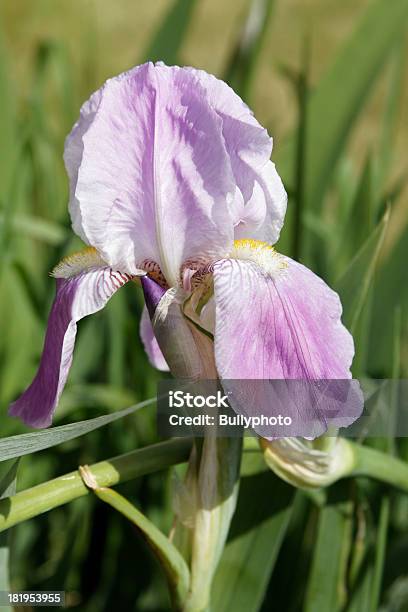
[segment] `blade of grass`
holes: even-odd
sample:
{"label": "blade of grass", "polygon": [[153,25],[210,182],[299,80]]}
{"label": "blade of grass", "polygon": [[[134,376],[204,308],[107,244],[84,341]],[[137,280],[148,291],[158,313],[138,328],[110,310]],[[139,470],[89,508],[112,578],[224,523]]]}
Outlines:
{"label": "blade of grass", "polygon": [[250,7],[231,58],[226,68],[224,75],[224,80],[229,83],[234,90],[249,104],[250,104],[256,70],[258,62],[270,23],[274,0],[252,0]]}
{"label": "blade of grass", "polygon": [[302,248],[302,230],[303,228],[302,219],[305,202],[306,159],[307,145],[308,123],[309,85],[309,66],[310,52],[308,39],[305,39],[303,53],[304,62],[302,71],[299,75],[297,85],[297,91],[299,111],[299,122],[296,152],[295,187],[295,200],[293,230],[293,248],[292,246],[293,257],[298,260],[301,258]]}
{"label": "blade of grass", "polygon": [[108,321],[109,348],[108,355],[108,378],[110,385],[118,387],[123,387],[125,383],[125,378],[126,366],[125,362],[126,338],[126,322],[127,318],[126,297],[126,293],[119,292],[110,303],[107,311]]}
{"label": "blade of grass", "polygon": [[381,500],[379,523],[376,541],[375,557],[374,568],[371,586],[370,612],[376,612],[379,610],[379,606],[381,593],[381,587],[385,560],[385,556],[387,540],[387,536],[390,514],[390,499],[388,495],[384,495]]}
{"label": "blade of grass", "polygon": [[399,114],[401,103],[403,99],[402,93],[405,80],[406,62],[406,39],[402,35],[396,42],[395,48],[393,52],[389,82],[389,86],[382,124],[381,135],[378,151],[379,157],[377,175],[377,190],[381,191],[387,178],[393,160],[393,156],[395,148],[395,140]]}
{"label": "blade of grass", "polygon": [[0,462],[9,459],[19,457],[52,447],[86,434],[99,428],[132,414],[146,406],[154,404],[157,398],[152,398],[120,411],[98,417],[45,430],[0,439]]}
{"label": "blade of grass", "polygon": [[[333,170],[342,152],[355,121],[362,109],[375,80],[394,45],[395,39],[407,28],[408,0],[400,0],[393,2],[386,0],[377,0],[370,4],[362,20],[336,57],[333,64],[310,97],[308,120],[308,138],[306,155],[307,163],[307,179],[305,187],[306,206],[316,210],[320,209],[325,192],[332,176]],[[296,144],[296,138],[292,137],[280,151],[276,159],[277,165],[284,181],[290,188],[294,183],[293,175]]]}
{"label": "blade of grass", "polygon": [[399,304],[405,314],[408,303],[408,285],[406,281],[408,254],[408,233],[405,221],[405,226],[394,248],[385,261],[383,262],[376,278],[375,293],[373,304],[373,322],[369,346],[370,366],[373,371],[380,372],[382,376],[388,376],[389,368],[389,358],[393,335],[392,324],[392,317],[384,317],[384,313],[392,313]]}
{"label": "blade of grass", "polygon": [[241,480],[237,509],[231,525],[230,534],[214,582],[212,592],[212,608],[218,612],[243,612],[259,610],[289,522],[294,494],[294,490],[273,475],[269,470],[265,471],[262,457],[257,453],[245,453],[243,463],[244,476]]}
{"label": "blade of grass", "polygon": [[389,219],[389,210],[387,210],[382,219],[370,236],[362,246],[343,274],[338,280],[336,284],[336,289],[339,293],[343,304],[343,320],[346,326],[353,332],[364,304],[370,285],[373,279],[379,253],[383,242]]}
{"label": "blade of grass", "polygon": [[343,612],[369,612],[372,579],[373,575],[374,556],[371,543],[369,540],[369,529],[370,527],[369,518],[366,513],[365,500],[356,505],[356,534],[351,555],[348,580],[349,590],[349,595],[347,603],[343,608]]}
{"label": "blade of grass", "polygon": [[3,40],[3,33],[0,23],[0,98],[1,102],[0,125],[0,132],[1,136],[0,141],[0,203],[7,203],[10,193],[11,184],[13,179],[14,169],[17,153],[16,122],[14,102],[14,98],[8,74],[7,57],[4,47]]}
{"label": "blade of grass", "polygon": [[163,61],[170,66],[179,63],[179,57],[180,49],[185,37],[192,18],[194,8],[196,4],[196,0],[175,0],[172,5],[149,44],[142,57],[142,61]]}
{"label": "blade of grass", "polygon": [[[35,240],[38,240],[53,246],[60,245],[67,238],[67,230],[59,224],[49,220],[22,213],[18,213],[14,215],[11,225],[11,230]],[[5,217],[4,213],[0,213],[0,233],[1,229],[5,223]]]}
{"label": "blade of grass", "polygon": [[[10,591],[9,573],[10,551],[10,532],[0,533],[0,591]],[[15,494],[16,486],[18,464],[20,460],[16,460],[9,469],[0,481],[0,500]],[[12,608],[7,606],[3,608],[6,612],[12,612]]]}
{"label": "blade of grass", "polygon": [[344,485],[339,485],[330,491],[328,502],[326,506],[320,510],[318,525],[317,538],[307,590],[304,612],[335,612],[340,610],[345,601],[346,593],[345,588],[347,564],[350,551],[352,528],[352,512],[353,504],[348,498]]}

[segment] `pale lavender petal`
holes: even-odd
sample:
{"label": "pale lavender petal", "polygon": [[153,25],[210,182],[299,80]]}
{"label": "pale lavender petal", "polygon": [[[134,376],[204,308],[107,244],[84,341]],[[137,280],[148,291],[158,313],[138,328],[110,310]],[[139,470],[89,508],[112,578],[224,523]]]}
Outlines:
{"label": "pale lavender petal", "polygon": [[115,271],[108,267],[98,269],[91,269],[70,278],[57,278],[56,296],[50,313],[43,352],[38,372],[32,383],[19,399],[10,406],[9,414],[18,417],[27,425],[38,428],[48,427],[52,421],[52,416],[66,382],[72,360],[78,321],[87,315],[92,314],[102,309],[113,294],[132,277]]}
{"label": "pale lavender petal", "polygon": [[231,248],[233,237],[232,207],[236,186],[222,131],[222,120],[209,103],[205,90],[195,70],[161,65],[145,64],[108,81],[83,111],[82,117],[66,142],[65,160],[71,183],[71,199],[70,206],[75,228],[96,248],[110,265],[132,274],[147,259],[158,263],[169,284],[176,285],[182,263],[192,258],[211,260],[224,255]]}
{"label": "pale lavender petal", "polygon": [[273,276],[266,273],[253,261],[225,260],[216,264],[214,272],[214,286],[216,305],[215,349],[218,369],[225,378],[271,379],[275,378],[312,379],[348,378],[354,352],[352,336],[341,323],[341,305],[338,296],[317,276],[304,266],[288,258],[282,258],[288,267],[277,271]]}
{"label": "pale lavender petal", "polygon": [[78,180],[78,175],[81,164],[83,153],[83,137],[91,125],[93,121],[100,102],[102,89],[93,93],[89,99],[83,105],[80,112],[80,116],[66,140],[65,146],[64,157],[65,164],[70,181],[70,191],[69,210],[72,222],[72,226],[75,231],[85,243],[89,243],[86,235],[83,229],[82,218],[79,203],[76,197],[76,188]]}
{"label": "pale lavender petal", "polygon": [[164,371],[169,371],[168,365],[159,346],[156,338],[153,329],[149,313],[147,307],[144,307],[142,313],[140,324],[140,334],[145,350],[152,365],[159,370]]}
{"label": "pale lavender petal", "polygon": [[231,165],[239,192],[235,199],[234,218],[236,227],[235,238],[255,238],[273,244],[278,240],[286,210],[287,196],[281,180],[270,158],[272,151],[272,141],[267,132],[258,122],[249,108],[227,84],[202,71],[195,71],[205,89],[210,103],[222,120],[222,129],[226,148],[230,157]]}
{"label": "pale lavender petal", "polygon": [[[333,379],[345,380],[351,377],[350,368],[354,352],[352,336],[341,323],[341,305],[338,296],[318,277],[302,265],[290,259],[279,255],[282,265],[269,273],[253,261],[225,260],[216,264],[214,271],[214,291],[216,306],[215,339],[215,354],[217,369],[222,379],[249,380],[299,379],[306,381],[331,381],[325,386],[320,398],[326,395],[336,401],[336,409],[329,401],[327,411],[317,416],[318,423],[313,431],[326,429],[331,417],[336,426],[346,425],[355,420],[361,410],[361,404],[350,405],[352,414],[339,415],[337,409],[345,400],[350,385],[332,383]],[[243,388],[248,405],[244,409],[251,414],[274,414],[278,406],[276,399],[276,388],[271,389],[269,385],[260,384]],[[293,409],[298,410],[298,388],[292,386],[294,399]],[[311,414],[301,414],[300,418],[311,419]],[[308,390],[313,396],[315,388],[309,385]],[[305,399],[307,392],[301,387]]]}
{"label": "pale lavender petal", "polygon": [[[287,204],[287,196],[281,180],[273,163],[269,161],[252,179],[253,183],[253,190],[251,196],[245,205],[238,217],[238,221],[235,226],[234,237],[236,239],[251,238],[263,241],[273,245],[279,238],[280,232],[283,225]],[[252,171],[241,169],[241,176],[248,176],[248,183],[251,183],[250,175]]]}

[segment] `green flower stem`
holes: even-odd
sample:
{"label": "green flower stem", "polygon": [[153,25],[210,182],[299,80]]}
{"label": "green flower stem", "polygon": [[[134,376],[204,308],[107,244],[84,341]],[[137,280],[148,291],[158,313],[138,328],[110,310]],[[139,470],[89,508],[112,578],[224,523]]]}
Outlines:
{"label": "green flower stem", "polygon": [[212,582],[225,545],[230,525],[235,509],[238,495],[240,468],[242,453],[242,437],[229,438],[217,437],[215,430],[211,428],[205,435],[201,449],[196,484],[197,495],[195,500],[194,525],[192,537],[191,564],[191,576],[190,591],[182,612],[203,612],[209,610]]}
{"label": "green flower stem", "polygon": [[[95,464],[90,467],[99,487],[107,487],[187,461],[192,447],[192,440],[188,438],[178,438],[139,449]],[[13,496],[0,500],[0,532],[5,530],[19,523],[55,508],[90,493],[85,485],[78,471],[74,471],[19,493]]]}
{"label": "green flower stem", "polygon": [[[187,438],[179,438],[153,445],[95,464],[91,468],[99,486],[110,486],[187,461],[192,447],[192,440]],[[74,471],[57,478],[21,492],[13,496],[0,500],[0,532],[31,518],[83,496],[89,493],[78,472]],[[366,446],[347,441],[353,455],[353,465],[347,476],[366,476],[383,482],[408,492],[408,464],[394,457]]]}
{"label": "green flower stem", "polygon": [[354,456],[354,465],[349,476],[366,476],[398,488],[408,493],[408,463],[401,460],[390,455],[366,446],[364,446],[348,441]]}

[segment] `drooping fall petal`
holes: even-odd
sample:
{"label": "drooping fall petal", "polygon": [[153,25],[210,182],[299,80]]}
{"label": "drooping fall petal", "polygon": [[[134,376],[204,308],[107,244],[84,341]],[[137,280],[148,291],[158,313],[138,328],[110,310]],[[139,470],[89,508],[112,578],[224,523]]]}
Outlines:
{"label": "drooping fall petal", "polygon": [[[349,424],[360,414],[362,407],[358,391],[350,385],[350,368],[354,352],[353,339],[341,322],[341,305],[338,296],[318,277],[299,263],[270,251],[270,256],[265,254],[264,268],[254,261],[225,260],[216,264],[214,271],[214,293],[216,305],[215,324],[215,356],[218,373],[222,379],[237,380],[241,399],[239,405],[230,404],[236,411],[251,415],[262,414],[276,416],[281,409],[295,421],[297,429],[281,429],[281,435],[300,435],[314,437],[324,432],[330,424],[337,427]],[[247,385],[248,380],[261,382]]]}
{"label": "drooping fall petal", "polygon": [[48,427],[51,423],[53,414],[65,385],[72,361],[78,321],[84,317],[101,310],[116,291],[132,278],[128,275],[117,272],[108,267],[86,269],[75,276],[67,278],[57,278],[56,296],[50,312],[42,357],[38,371],[32,383],[19,399],[12,404],[9,411],[10,415],[18,417],[31,427],[41,428]]}

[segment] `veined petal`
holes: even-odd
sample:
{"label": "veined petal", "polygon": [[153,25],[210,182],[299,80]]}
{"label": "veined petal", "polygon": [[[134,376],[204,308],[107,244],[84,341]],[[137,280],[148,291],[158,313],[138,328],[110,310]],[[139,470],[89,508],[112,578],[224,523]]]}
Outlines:
{"label": "veined petal", "polygon": [[281,180],[274,165],[270,160],[273,142],[266,131],[254,117],[252,111],[228,85],[203,71],[195,71],[205,89],[210,103],[222,120],[222,129],[226,148],[228,152],[235,180],[239,191],[234,204],[235,238],[256,238],[273,244],[278,240],[286,211],[287,196]]}
{"label": "veined petal", "polygon": [[[337,410],[343,406],[350,388],[347,379],[344,386],[340,382],[351,377],[350,368],[354,352],[353,339],[341,322],[341,305],[338,296],[318,277],[302,265],[269,249],[270,255],[254,249],[253,261],[247,252],[246,260],[232,259],[219,262],[214,267],[214,294],[216,305],[215,338],[215,356],[218,373],[222,379],[251,380],[297,379],[300,383],[284,390],[278,385],[261,384],[249,386],[250,392],[243,391],[248,404],[244,409],[247,414],[275,414],[276,408],[285,407],[294,387],[293,410],[299,411],[298,396],[303,394],[305,402],[317,392],[328,404],[318,406],[318,414],[289,415],[305,419],[316,419],[311,433],[302,433],[306,436],[320,435],[330,423],[338,427],[348,425],[359,416],[362,406],[355,389],[351,389],[351,402],[343,415]],[[322,380],[327,381],[324,390],[313,382]],[[287,429],[287,435],[302,435],[301,431],[294,432]],[[309,386],[301,382],[312,381]]]}
{"label": "veined petal", "polygon": [[247,202],[237,217],[234,234],[235,239],[249,238],[264,241],[270,244],[275,244],[278,239],[283,225],[287,204],[287,195],[280,178],[273,163],[268,161],[264,167],[255,174],[248,165],[246,170],[241,163],[240,176],[249,178],[247,184],[253,184],[252,192]]}
{"label": "veined petal", "polygon": [[181,265],[185,260],[202,257],[211,261],[225,255],[232,245],[233,233],[232,206],[236,185],[222,131],[222,120],[209,103],[205,89],[197,71],[148,63],[109,80],[82,109],[81,116],[66,142],[65,161],[71,184],[70,207],[74,228],[101,252],[104,259],[114,267],[133,274],[145,259],[158,263],[169,284],[177,284]]}
{"label": "veined petal", "polygon": [[144,307],[142,313],[140,324],[140,334],[145,350],[152,365],[159,370],[164,371],[169,371],[169,367],[160,348],[154,333],[149,313],[146,307]]}
{"label": "veined petal", "polygon": [[[276,378],[293,379],[342,379],[349,378],[354,349],[352,337],[341,322],[341,305],[338,296],[317,276],[304,266],[277,253],[272,253],[270,270],[266,271],[253,261],[225,260],[216,264],[214,271],[214,287],[216,306],[215,350],[218,368],[223,377],[270,379]],[[275,257],[278,263],[273,264]]]}
{"label": "veined petal", "polygon": [[[21,418],[27,425],[38,428],[48,427],[52,421],[52,416],[66,382],[72,360],[78,321],[84,317],[101,310],[116,291],[133,277],[129,275],[118,272],[109,267],[93,267],[88,264],[98,261],[99,255],[92,250],[67,258],[61,262],[54,272],[58,276],[57,281],[56,296],[50,312],[42,357],[38,371],[32,383],[19,399],[10,406],[9,415]],[[82,271],[78,271],[82,263]],[[75,269],[77,275],[72,275]]]}

